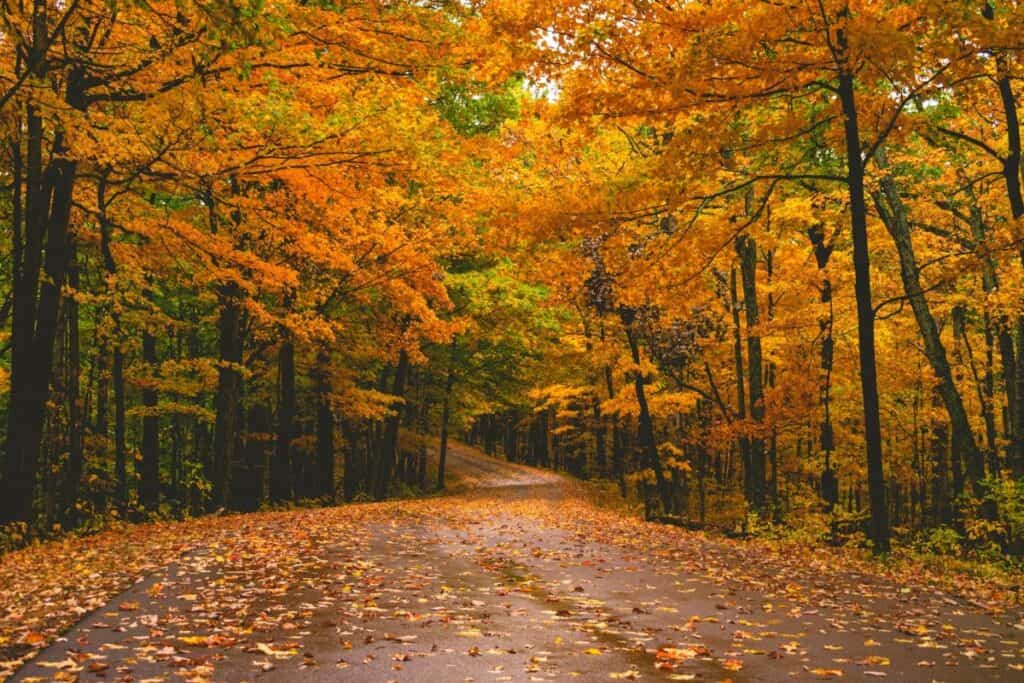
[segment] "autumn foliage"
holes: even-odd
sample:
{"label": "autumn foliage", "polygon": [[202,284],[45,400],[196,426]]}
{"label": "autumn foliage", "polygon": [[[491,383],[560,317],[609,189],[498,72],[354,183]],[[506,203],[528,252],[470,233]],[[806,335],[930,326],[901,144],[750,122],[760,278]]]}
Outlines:
{"label": "autumn foliage", "polygon": [[938,536],[988,558],[1024,551],[1024,253],[1020,115],[1022,7],[1003,1],[641,2],[114,2],[5,2],[0,20],[0,188],[5,445],[0,463],[0,544],[15,545],[56,530],[89,529],[117,516],[137,519],[289,504],[377,499],[444,486],[446,443],[453,432],[511,460],[610,482],[654,519],[750,533],[769,527],[799,529],[820,542],[864,539],[876,550]]}

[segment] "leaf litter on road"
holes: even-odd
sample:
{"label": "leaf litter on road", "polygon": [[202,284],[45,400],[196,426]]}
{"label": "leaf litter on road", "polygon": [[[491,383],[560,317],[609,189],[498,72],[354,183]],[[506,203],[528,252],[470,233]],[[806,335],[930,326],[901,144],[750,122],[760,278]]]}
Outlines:
{"label": "leaf litter on road", "polygon": [[6,654],[0,679],[40,652],[17,676],[50,680],[290,680],[299,674],[311,680],[447,680],[462,670],[476,680],[648,679],[681,680],[756,680],[767,672],[807,679],[902,676],[901,680],[994,680],[1024,667],[1016,607],[996,593],[983,596],[986,612],[926,580],[906,575],[882,575],[860,562],[827,559],[760,542],[733,542],[656,524],[596,506],[558,477],[546,476],[508,491],[493,486],[445,498],[208,518],[181,523],[122,528],[13,553],[0,560],[0,646]]}

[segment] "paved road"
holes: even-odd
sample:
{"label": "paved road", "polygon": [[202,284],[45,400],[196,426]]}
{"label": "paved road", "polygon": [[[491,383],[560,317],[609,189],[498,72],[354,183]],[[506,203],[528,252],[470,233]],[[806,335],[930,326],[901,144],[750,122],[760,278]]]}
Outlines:
{"label": "paved road", "polygon": [[65,680],[364,681],[511,681],[614,680],[782,681],[799,680],[1024,681],[1024,636],[1019,615],[994,617],[948,595],[888,584],[861,575],[844,576],[843,590],[809,572],[773,573],[772,564],[702,539],[649,554],[610,539],[610,529],[592,529],[560,514],[576,514],[560,476],[498,461],[456,443],[448,460],[466,491],[454,498],[242,518],[236,542],[196,553],[152,575],[87,618],[15,675],[17,681],[61,677]]}

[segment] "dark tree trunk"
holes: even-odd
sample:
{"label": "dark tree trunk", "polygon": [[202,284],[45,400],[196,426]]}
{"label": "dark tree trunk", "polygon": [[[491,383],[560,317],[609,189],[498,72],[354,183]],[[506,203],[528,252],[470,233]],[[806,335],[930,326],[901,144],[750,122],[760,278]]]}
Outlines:
{"label": "dark tree trunk", "polygon": [[[111,375],[110,382],[113,388],[114,411],[115,491],[115,504],[123,514],[128,502],[128,486],[125,412],[124,357],[121,345],[121,333],[120,316],[112,302],[111,319],[112,323],[111,342],[112,352]],[[107,217],[106,176],[101,176],[97,185],[97,208],[100,231],[100,247],[106,273],[110,276],[115,275],[117,266],[111,251],[112,226]],[[100,393],[100,404],[97,419],[98,431],[105,437],[107,433],[107,388],[103,386]],[[116,292],[108,287],[107,294],[112,298],[116,296]]]}
{"label": "dark tree trunk", "polygon": [[[64,478],[61,498],[62,526],[66,529],[73,528],[77,522],[77,507],[79,488],[84,466],[83,423],[80,396],[80,373],[81,369],[79,315],[79,307],[74,295],[66,298],[65,307],[67,320],[68,372],[67,388],[69,443],[69,454],[67,468]],[[79,287],[79,267],[77,255],[77,246],[72,238],[69,261],[68,284],[76,294]]]}
{"label": "dark tree trunk", "polygon": [[[48,393],[52,375],[58,316],[69,258],[69,227],[73,188],[77,169],[76,163],[64,157],[63,133],[54,133],[51,160],[43,173],[42,137],[42,120],[29,106],[26,130],[28,138],[23,244],[13,251],[21,261],[14,266],[12,335],[10,343],[12,372],[9,399],[5,476],[0,481],[0,522],[30,522],[33,518],[33,504],[38,474]],[[73,106],[71,90],[74,86],[69,84],[68,100]],[[39,278],[40,264],[45,277]]]}
{"label": "dark tree trunk", "polygon": [[[1023,161],[1019,113],[1010,73],[1005,54],[995,49],[996,59],[997,85],[1005,119],[1007,135],[1007,146],[1005,155],[1000,159],[1007,196],[1013,218],[1018,220],[1024,217],[1024,194],[1022,190],[1021,177]],[[1005,374],[1012,364],[1013,392],[1007,389],[1009,416],[1013,428],[1006,430],[1013,437],[1009,451],[1011,472],[1016,479],[1024,476],[1024,316],[1018,316],[1016,322],[1016,358],[1013,364],[1007,362],[1013,357],[1012,348],[1000,338]],[[995,18],[993,2],[986,1],[982,8],[983,14],[989,21]],[[1022,266],[1024,264],[1024,248],[1019,253]]]}
{"label": "dark tree trunk", "polygon": [[317,468],[320,481],[320,494],[326,501],[333,503],[335,499],[334,432],[334,417],[331,405],[330,352],[322,346],[317,353],[317,402],[316,447]]}
{"label": "dark tree trunk", "polygon": [[598,476],[605,476],[607,469],[606,440],[606,424],[600,408],[600,402],[595,396],[592,401],[592,409],[594,426],[595,444],[595,468]]}
{"label": "dark tree trunk", "polygon": [[[736,271],[734,267],[730,274],[730,308],[733,325],[733,348],[737,401],[736,417],[740,422],[744,422],[747,416],[746,405],[746,392],[744,380],[744,367],[740,309]],[[742,432],[738,439],[738,446],[743,467],[745,499],[749,501],[753,498],[752,471],[750,452],[750,439]]]}
{"label": "dark tree trunk", "polygon": [[347,419],[341,422],[342,432],[345,440],[343,482],[343,495],[346,502],[352,500],[358,492],[364,470],[362,466],[364,459],[359,457],[358,446],[360,435],[357,429]]}
{"label": "dark tree trunk", "polygon": [[[645,378],[638,368],[634,374],[634,388],[639,408],[639,434],[641,451],[644,457],[645,465],[653,469],[657,488],[664,514],[673,514],[672,495],[662,469],[655,439],[653,424],[647,401],[645,387]],[[623,316],[626,333],[634,365],[639,366],[641,361],[638,342],[632,326],[634,316],[630,313]]]}
{"label": "dark tree trunk", "polygon": [[212,484],[212,504],[214,508],[227,507],[230,501],[230,481],[232,469],[235,463],[241,386],[239,368],[242,362],[240,334],[241,330],[241,318],[240,291],[235,283],[221,285],[218,292],[219,305],[218,378],[215,400],[215,411]]}
{"label": "dark tree trunk", "polygon": [[[949,437],[947,424],[940,422],[933,425],[932,430],[932,465],[931,480],[933,521],[935,526],[952,523],[952,511],[949,493],[948,477],[949,467],[948,463]],[[939,396],[933,396],[933,404],[939,403]]]}
{"label": "dark tree trunk", "polygon": [[546,467],[550,466],[549,453],[550,442],[548,433],[549,431],[549,414],[546,409],[538,413],[536,422],[537,426],[536,436],[535,459],[534,465]]}
{"label": "dark tree trunk", "polygon": [[[996,61],[997,83],[1005,119],[1007,134],[1007,150],[1002,159],[1002,173],[1012,214],[1015,219],[1024,217],[1024,193],[1022,193],[1021,176],[1023,157],[1018,108],[1012,83],[1010,70],[1005,55],[1000,51],[996,51]],[[994,8],[992,2],[986,0],[983,10],[984,16],[990,21],[994,19]]]}
{"label": "dark tree trunk", "polygon": [[[401,405],[397,403],[392,407],[396,414],[389,417],[387,421],[382,452],[380,454],[380,471],[375,488],[374,495],[377,500],[381,500],[387,497],[389,491],[393,471],[397,461],[399,434],[401,419]],[[409,368],[409,358],[404,348],[400,353],[391,394],[397,400],[404,397],[406,384]]]}
{"label": "dark tree trunk", "polygon": [[[760,430],[764,420],[763,368],[761,340],[757,328],[759,324],[759,306],[757,298],[756,279],[757,249],[755,241],[748,236],[740,236],[735,243],[740,265],[743,295],[743,306],[746,315],[748,364],[747,371],[749,391],[750,413],[755,429]],[[766,463],[765,444],[763,437],[756,435],[748,439],[750,495],[749,501],[754,511],[759,515],[764,515],[766,509],[765,504]]]}
{"label": "dark tree trunk", "polygon": [[[779,471],[778,430],[774,423],[771,428],[768,450],[768,463],[770,467],[769,487],[768,492],[770,502],[772,519],[776,522],[781,522],[781,510],[779,496]],[[775,315],[776,300],[772,288],[772,279],[774,275],[774,251],[770,249],[765,254],[764,260],[769,289],[767,297],[767,320],[770,324],[774,321]],[[773,361],[767,361],[765,369],[765,386],[773,390],[776,386],[776,378],[777,366]],[[764,407],[762,400],[762,412]]]}
{"label": "dark tree trunk", "polygon": [[494,414],[489,414],[480,417],[481,429],[483,434],[484,450],[486,454],[492,456],[495,454],[494,423]]}
{"label": "dark tree trunk", "polygon": [[[97,375],[95,413],[93,427],[96,434],[102,437],[104,443],[103,450],[107,451],[108,445],[107,440],[109,436],[108,409],[110,378],[109,374],[110,364],[109,358],[110,350],[108,341],[97,343],[95,364]],[[98,315],[96,323],[98,327],[102,316]]]}
{"label": "dark tree trunk", "polygon": [[[835,448],[833,426],[831,418],[831,397],[832,375],[834,360],[834,341],[833,337],[834,315],[831,280],[827,275],[823,277],[820,292],[820,302],[827,307],[827,315],[819,319],[820,330],[822,335],[820,365],[822,375],[821,390],[821,402],[823,414],[818,437],[820,447],[825,456],[824,469],[821,478],[821,495],[826,504],[826,511],[831,512],[839,500],[838,480],[832,468],[831,455]],[[808,236],[813,246],[816,263],[820,272],[825,270],[833,250],[832,245],[827,244],[822,226],[818,225],[808,231]]]}
{"label": "dark tree trunk", "polygon": [[454,338],[450,344],[449,361],[446,376],[441,418],[437,486],[438,490],[445,490],[445,472],[448,443],[452,393],[455,380],[455,362],[457,350],[457,343]]}
{"label": "dark tree trunk", "polygon": [[126,430],[126,404],[124,374],[124,356],[119,344],[117,341],[113,353],[112,376],[115,421],[114,430],[116,491],[115,496],[117,506],[122,512],[126,509],[128,501],[128,484]]}
{"label": "dark tree trunk", "polygon": [[[180,514],[182,512],[184,499],[182,487],[184,476],[184,428],[186,417],[179,412],[175,412],[171,419],[171,431],[170,496],[173,501],[175,511]],[[184,335],[180,332],[175,335],[174,358],[180,360],[184,358]],[[178,311],[181,318],[184,308],[179,300]]]}
{"label": "dark tree trunk", "polygon": [[263,474],[267,455],[267,441],[264,435],[271,430],[271,412],[267,405],[258,401],[248,409],[246,417],[246,433],[243,438],[240,454],[240,467],[235,469],[235,479],[231,488],[235,508],[242,511],[250,512],[258,509],[263,498],[264,484]]}
{"label": "dark tree trunk", "polygon": [[1011,472],[1014,478],[1021,479],[1024,475],[1024,315],[1016,319],[1015,340],[1014,389],[1015,405],[1012,411],[1014,445],[1012,451],[1014,458],[1010,464]]}
{"label": "dark tree trunk", "polygon": [[[975,495],[981,495],[984,472],[983,456],[977,445],[960,393],[954,382],[946,351],[941,339],[939,330],[930,308],[925,298],[920,279],[920,269],[914,252],[907,211],[892,179],[886,176],[881,182],[881,189],[874,197],[877,208],[896,246],[900,264],[900,275],[924,344],[925,355],[938,382],[937,390],[943,402],[951,424],[954,458],[965,460],[969,476]],[[879,163],[884,166],[884,158],[879,154]]]}
{"label": "dark tree trunk", "polygon": [[[193,416],[190,419],[190,433],[192,460],[201,467],[206,476],[212,475],[212,466],[210,455],[210,445],[209,430],[204,422]],[[199,358],[202,353],[202,346],[198,331],[198,325],[192,325],[188,331],[187,344],[188,353],[190,358]],[[199,514],[202,510],[200,498],[200,493],[195,486],[190,485],[183,500],[192,514]]]}
{"label": "dark tree trunk", "polygon": [[429,421],[429,403],[424,399],[421,404],[419,409],[417,425],[417,430],[419,437],[418,443],[415,482],[421,490],[425,489],[426,483],[426,468],[427,456],[426,437]]}
{"label": "dark tree trunk", "polygon": [[982,404],[986,431],[986,447],[988,458],[990,475],[998,476],[1000,469],[998,455],[997,430],[994,413],[995,399],[995,383],[994,360],[995,337],[994,324],[990,316],[987,312],[984,316],[985,348],[985,367],[981,389],[980,400]]}
{"label": "dark tree trunk", "polygon": [[30,104],[26,109],[27,152],[23,161],[20,140],[12,146],[12,275],[12,332],[10,340],[11,366],[4,467],[4,475],[0,482],[0,523],[19,521],[30,522],[32,515],[32,498],[35,486],[35,473],[28,471],[27,450],[22,424],[31,408],[24,400],[30,372],[28,365],[35,327],[35,309],[41,263],[43,226],[41,206],[43,193],[42,152],[42,120]]}
{"label": "dark tree trunk", "polygon": [[294,345],[288,330],[281,330],[282,336],[278,354],[278,414],[276,444],[270,470],[270,499],[272,503],[279,503],[289,500],[292,496],[299,497],[299,458],[294,456],[291,445],[295,435],[296,396],[295,355]]}
{"label": "dark tree trunk", "polygon": [[184,456],[183,449],[184,419],[182,415],[175,413],[171,418],[171,434],[170,491],[169,496],[173,502],[174,511],[180,513],[183,498],[182,491]]}
{"label": "dark tree trunk", "polygon": [[545,410],[544,415],[543,428],[541,434],[543,440],[541,458],[541,462],[542,466],[558,470],[558,456],[556,450],[556,445],[554,437],[554,433],[557,428],[555,413],[553,407]]}
{"label": "dark tree trunk", "polygon": [[[864,430],[871,515],[870,514],[869,536],[876,552],[888,552],[890,545],[890,530],[884,473],[876,361],[875,316],[872,302],[867,224],[867,210],[864,182],[864,170],[854,90],[854,77],[844,62],[840,67],[838,92],[844,114],[845,148],[848,173],[847,182],[849,194],[858,331],[860,370],[864,419]],[[836,36],[845,61],[847,53],[846,36],[841,29]]]}
{"label": "dark tree trunk", "polygon": [[1007,461],[1016,477],[1015,464],[1021,460],[1020,452],[1021,440],[1016,432],[1017,426],[1016,413],[1018,402],[1016,377],[1017,373],[1016,367],[1017,362],[1013,336],[1008,329],[1008,321],[1002,320],[997,333],[997,343],[999,351],[1003,385],[1006,398],[1006,409],[1003,415],[1004,432],[1007,442]]}
{"label": "dark tree trunk", "polygon": [[[983,378],[980,389],[980,399],[985,423],[989,468],[991,475],[997,475],[1000,470],[998,454],[998,435],[995,417],[995,350],[998,346],[1004,369],[1010,367],[1009,375],[1004,378],[1008,415],[1016,408],[1014,373],[1015,363],[1012,338],[1006,329],[1006,317],[1002,316],[994,318],[986,311],[984,317],[984,328],[986,357]],[[970,207],[970,223],[974,242],[980,244],[986,240],[989,232],[984,222],[981,209],[976,203]],[[982,278],[983,291],[987,294],[999,289],[996,264],[991,257],[986,255],[983,259]],[[1004,420],[1004,433],[1008,449],[1008,462],[1013,463],[1015,459],[1012,420]]]}
{"label": "dark tree trunk", "polygon": [[159,419],[155,413],[158,401],[157,389],[152,385],[157,369],[157,357],[156,338],[146,330],[142,339],[142,359],[151,374],[142,392],[142,401],[145,411],[142,422],[142,432],[140,498],[141,505],[148,510],[158,510],[160,489],[159,480]]}
{"label": "dark tree trunk", "polygon": [[[618,420],[613,415],[612,420],[612,475],[618,481],[621,495],[626,496],[625,463],[623,441]],[[610,399],[615,397],[615,391],[611,367],[606,365],[604,369],[604,374],[606,386]],[[602,326],[601,335],[602,342],[604,339],[604,331]]]}

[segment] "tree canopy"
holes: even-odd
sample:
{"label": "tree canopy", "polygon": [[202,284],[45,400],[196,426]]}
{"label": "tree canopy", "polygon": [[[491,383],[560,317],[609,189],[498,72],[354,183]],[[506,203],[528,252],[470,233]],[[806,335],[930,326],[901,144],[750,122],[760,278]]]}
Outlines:
{"label": "tree canopy", "polygon": [[624,2],[617,1],[331,2],[7,0],[0,15],[0,241],[4,446],[0,462],[0,547],[125,516],[134,519],[295,504],[384,498],[443,487],[446,442],[453,433],[511,460],[610,483],[652,518],[748,532],[774,525],[810,530],[816,541],[863,540],[877,551],[942,533],[985,558],[1024,553],[1024,213],[1020,116],[1024,7],[1013,1]]}

